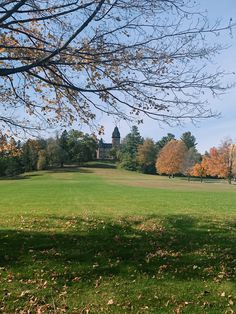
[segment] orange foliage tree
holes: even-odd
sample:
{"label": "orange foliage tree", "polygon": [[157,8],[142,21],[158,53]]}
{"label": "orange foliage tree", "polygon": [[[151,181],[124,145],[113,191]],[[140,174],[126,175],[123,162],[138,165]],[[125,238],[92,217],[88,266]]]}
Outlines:
{"label": "orange foliage tree", "polygon": [[20,147],[19,143],[16,142],[14,138],[10,138],[5,135],[0,134],[0,176],[8,176],[10,177],[15,176],[23,172],[23,168],[21,162],[22,151]]}
{"label": "orange foliage tree", "polygon": [[0,140],[0,157],[17,157],[21,155],[21,150],[17,145],[17,144],[14,138],[12,138],[8,139],[7,136],[3,135],[1,135]]}
{"label": "orange foliage tree", "polygon": [[206,177],[207,173],[207,170],[205,160],[203,159],[204,160],[200,163],[196,163],[193,167],[191,173],[191,175],[196,177],[200,177],[201,182],[203,181],[203,177]]}
{"label": "orange foliage tree", "polygon": [[209,156],[204,157],[205,161],[208,175],[222,177],[227,177],[227,171],[228,173],[227,166],[227,162],[226,158],[227,152],[225,149],[220,150],[215,147],[213,147],[210,149]]}
{"label": "orange foliage tree", "polygon": [[236,145],[231,143],[230,141],[226,141],[222,143],[222,144],[219,148],[213,147],[210,150],[209,154],[204,157],[203,162],[204,168],[206,172],[206,174],[212,176],[216,176],[220,178],[227,178],[229,183],[231,184],[231,181],[234,174],[235,176],[234,172],[236,161]]}
{"label": "orange foliage tree", "polygon": [[157,157],[156,165],[156,169],[158,173],[163,174],[167,174],[170,176],[182,172],[183,164],[186,156],[187,150],[187,146],[182,142],[184,141],[172,140],[171,141],[167,143],[161,151],[158,158]]}

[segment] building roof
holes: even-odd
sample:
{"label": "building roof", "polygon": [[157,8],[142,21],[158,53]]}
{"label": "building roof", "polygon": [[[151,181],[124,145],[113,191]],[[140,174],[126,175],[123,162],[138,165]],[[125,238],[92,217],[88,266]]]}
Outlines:
{"label": "building roof", "polygon": [[114,129],[113,133],[112,134],[112,138],[120,138],[120,133],[118,128],[117,125]]}
{"label": "building roof", "polygon": [[112,147],[112,143],[103,143],[102,149],[103,148],[109,149],[107,148],[111,149]]}
{"label": "building roof", "polygon": [[112,143],[104,143],[102,138],[101,140],[100,138],[98,147],[101,148],[111,149],[112,147]]}

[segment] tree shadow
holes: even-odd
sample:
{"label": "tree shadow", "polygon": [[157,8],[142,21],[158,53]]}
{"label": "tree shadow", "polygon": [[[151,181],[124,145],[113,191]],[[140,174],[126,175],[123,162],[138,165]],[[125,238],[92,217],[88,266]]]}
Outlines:
{"label": "tree shadow", "polygon": [[[47,219],[43,224],[63,226],[64,232],[42,232],[19,230],[0,230],[0,266],[23,273],[31,265],[37,268],[43,266],[45,271],[56,271],[58,278],[58,286],[64,282],[73,285],[73,277],[79,277],[86,281],[89,277],[90,282],[94,282],[97,278],[115,276],[129,277],[131,273],[147,275],[153,277],[161,278],[166,277],[181,281],[198,279],[205,280],[210,278],[217,281],[225,280],[234,281],[235,277],[234,269],[236,257],[235,236],[235,223],[220,224],[216,222],[205,222],[189,216],[168,216],[161,223],[156,216],[151,216],[145,219],[141,218],[135,218],[122,219],[118,222],[98,219],[84,219],[69,217],[65,218],[55,216]],[[67,267],[68,272],[61,273],[62,264]]]}
{"label": "tree shadow", "polygon": [[104,161],[105,162],[102,161],[98,162],[91,162],[85,163],[81,166],[83,167],[90,168],[98,168],[111,169],[115,169],[117,168],[116,164],[111,161],[108,162]]}
{"label": "tree shadow", "polygon": [[42,176],[42,174],[38,173],[27,173],[23,174],[20,174],[16,176],[12,176],[11,178],[11,176],[7,177],[0,177],[0,181],[10,181],[14,180],[12,181],[21,180],[30,179],[30,178]]}
{"label": "tree shadow", "polygon": [[[224,184],[228,185],[228,180],[220,178],[215,178],[206,177],[202,178],[202,184],[206,183],[207,184]],[[189,177],[178,177],[178,179],[179,179],[186,182],[195,182],[193,183],[197,182],[200,183],[201,181],[200,177],[190,177],[190,179],[187,178]],[[232,184],[234,184],[234,181],[232,181]]]}
{"label": "tree shadow", "polygon": [[92,171],[88,169],[84,168],[83,168],[80,166],[73,166],[69,167],[55,168],[48,170],[47,171],[47,172],[52,173],[92,173]]}

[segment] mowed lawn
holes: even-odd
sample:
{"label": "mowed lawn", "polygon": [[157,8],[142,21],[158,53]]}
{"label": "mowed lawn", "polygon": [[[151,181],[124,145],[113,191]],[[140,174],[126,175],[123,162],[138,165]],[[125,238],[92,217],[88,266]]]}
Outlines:
{"label": "mowed lawn", "polygon": [[14,180],[0,180],[0,313],[134,313],[200,313],[236,313],[236,185],[230,186],[223,181],[189,182],[183,179],[145,175],[113,169],[83,168],[71,169],[31,173]]}

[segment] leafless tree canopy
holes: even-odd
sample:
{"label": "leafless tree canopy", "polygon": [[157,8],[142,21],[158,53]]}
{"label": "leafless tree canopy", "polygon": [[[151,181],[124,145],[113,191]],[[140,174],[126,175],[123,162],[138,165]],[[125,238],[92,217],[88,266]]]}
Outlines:
{"label": "leafless tree canopy", "polygon": [[222,31],[230,29],[232,25],[222,26],[217,23],[210,27],[206,18],[192,4],[192,0],[36,0],[0,0],[0,7],[0,97],[1,101],[0,118],[2,125],[29,128],[37,126],[37,117],[40,125],[58,123],[72,123],[76,118],[83,123],[92,123],[98,110],[126,119],[136,119],[140,121],[146,116],[171,124],[180,122],[187,119],[193,120],[214,115],[203,97],[207,89],[216,94],[224,89],[220,83],[223,72],[208,73],[206,66],[209,60],[221,50],[221,46],[212,44],[215,35]]}

